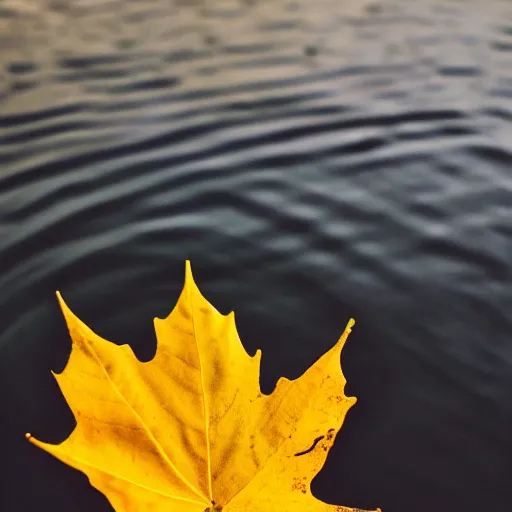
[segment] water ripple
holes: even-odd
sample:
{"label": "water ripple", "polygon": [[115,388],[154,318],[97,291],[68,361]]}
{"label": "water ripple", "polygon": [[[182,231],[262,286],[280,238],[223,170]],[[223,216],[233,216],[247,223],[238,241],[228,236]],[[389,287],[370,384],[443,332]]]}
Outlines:
{"label": "water ripple", "polygon": [[109,510],[103,498],[24,446],[22,432],[39,429],[40,437],[63,439],[72,426],[48,370],[65,363],[69,346],[52,297],[58,287],[82,317],[108,337],[131,345],[148,360],[155,342],[150,319],[168,309],[181,284],[182,260],[191,258],[208,297],[225,309],[237,308],[242,339],[249,349],[263,348],[262,388],[270,390],[278,375],[296,376],[335,340],[349,315],[357,316],[358,327],[344,357],[349,393],[361,398],[323,472],[314,482],[313,493],[325,501],[387,511],[502,510],[512,499],[508,478],[512,457],[512,352],[510,340],[512,225],[511,138],[512,102],[512,11],[507,2],[385,0],[381,2],[277,0],[145,0],[15,0],[0,4],[0,364],[1,394],[8,418],[3,437],[9,487],[5,510]]}

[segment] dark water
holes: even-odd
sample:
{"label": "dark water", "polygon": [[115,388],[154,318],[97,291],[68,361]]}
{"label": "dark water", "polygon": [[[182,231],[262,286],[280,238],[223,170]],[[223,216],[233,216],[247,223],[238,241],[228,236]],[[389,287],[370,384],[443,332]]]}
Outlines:
{"label": "dark water", "polygon": [[2,470],[1,511],[111,511],[103,496],[90,488],[85,478],[24,441],[24,432],[58,443],[73,429],[74,421],[49,371],[64,367],[70,342],[53,293],[58,288],[76,313],[103,336],[119,343],[129,342],[142,360],[151,358],[155,348],[152,317],[168,314],[181,290],[185,258],[191,259],[197,282],[209,300],[224,313],[235,308],[240,335],[249,353],[262,348],[262,389],[269,393],[280,374],[295,378],[334,343],[351,315],[358,321],[342,356],[348,394],[358,396],[324,469],[312,484],[315,496],[329,502],[389,512],[508,511],[512,506],[512,59],[512,3],[505,1],[392,1],[370,4],[353,0],[64,1],[0,0],[0,455]]}

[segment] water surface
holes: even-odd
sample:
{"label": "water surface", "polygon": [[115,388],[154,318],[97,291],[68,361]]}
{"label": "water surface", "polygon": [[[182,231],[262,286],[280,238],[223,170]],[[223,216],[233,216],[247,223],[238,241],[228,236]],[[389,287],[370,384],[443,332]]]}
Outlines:
{"label": "water surface", "polygon": [[262,390],[270,392],[279,376],[296,377],[335,342],[351,315],[358,321],[342,356],[348,394],[358,396],[325,466],[311,488],[323,501],[388,512],[429,512],[506,510],[511,506],[512,438],[512,6],[508,1],[386,1],[379,3],[330,0],[76,1],[14,0],[0,3],[0,432],[3,472],[2,511],[111,511],[105,497],[90,488],[87,479],[25,442],[27,430],[40,439],[60,443],[75,424],[50,372],[63,369],[71,345],[53,293],[59,289],[72,309],[99,334],[118,343],[130,343],[140,359],[150,360],[156,347],[151,318],[169,313],[182,286],[185,259],[191,259],[196,280],[208,299],[223,313],[235,309],[241,338],[249,353],[262,348]]}

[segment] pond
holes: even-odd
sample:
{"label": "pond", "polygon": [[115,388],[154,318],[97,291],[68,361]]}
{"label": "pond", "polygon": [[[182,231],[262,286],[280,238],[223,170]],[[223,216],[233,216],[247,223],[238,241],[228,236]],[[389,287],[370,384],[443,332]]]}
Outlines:
{"label": "pond", "polygon": [[357,323],[341,355],[347,394],[357,397],[324,467],[311,486],[315,496],[327,502],[386,512],[429,512],[505,510],[512,505],[512,83],[512,4],[507,1],[470,1],[244,0],[11,0],[0,3],[0,427],[4,487],[0,509],[11,512],[52,511],[105,512],[112,510],[105,498],[89,486],[87,479],[26,442],[25,431],[48,442],[61,442],[76,424],[50,372],[63,370],[71,343],[54,294],[58,289],[74,312],[99,334],[117,343],[130,343],[140,360],[150,360],[156,347],[152,318],[164,316],[173,308],[184,280],[184,261],[190,258],[196,281],[207,298],[224,314],[234,309],[241,340],[250,354],[262,348],[261,390],[270,393],[280,375],[295,379],[335,342],[352,315]]}

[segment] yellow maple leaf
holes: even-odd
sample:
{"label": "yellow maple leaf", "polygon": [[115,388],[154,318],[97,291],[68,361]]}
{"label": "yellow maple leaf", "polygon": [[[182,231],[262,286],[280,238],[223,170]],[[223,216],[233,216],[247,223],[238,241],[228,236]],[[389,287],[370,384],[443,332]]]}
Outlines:
{"label": "yellow maple leaf", "polygon": [[76,419],[76,426],[68,438],[58,445],[45,443],[27,434],[29,440],[65,463],[85,473],[92,485],[105,495],[117,512],[201,512],[205,511],[246,512],[357,512],[357,509],[327,504],[315,498],[310,491],[310,482],[323,465],[348,410],[357,399],[343,395],[345,382],[340,366],[340,352],[354,322],[350,321],[339,341],[301,376],[293,381],[281,377],[270,395],[261,394],[259,383],[261,350],[251,358],[242,346],[235,327],[234,314],[222,315],[202,296],[193,279],[190,264],[187,260],[185,283],[177,304],[167,318],[154,320],[158,348],[153,359],[145,363],[139,361],[128,345],[119,346],[102,339],[74,315],[57,292],[72,340],[71,354],[63,372],[54,375]]}

